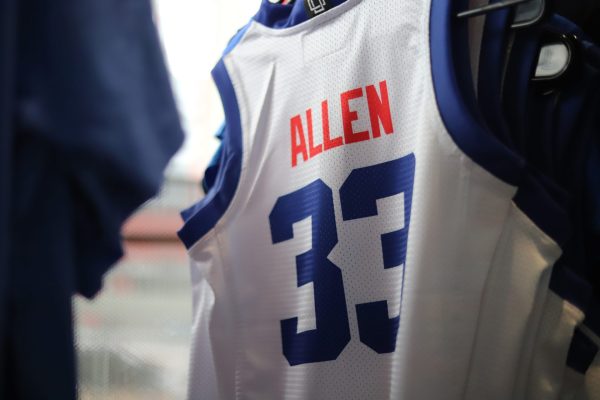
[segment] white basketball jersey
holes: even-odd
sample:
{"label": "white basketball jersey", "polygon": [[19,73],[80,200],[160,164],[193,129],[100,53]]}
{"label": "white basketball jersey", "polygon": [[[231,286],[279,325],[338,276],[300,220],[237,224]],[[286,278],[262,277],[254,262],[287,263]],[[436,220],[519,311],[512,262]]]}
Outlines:
{"label": "white basketball jersey", "polygon": [[[514,349],[524,341],[527,313],[534,308],[535,291],[560,253],[552,228],[557,225],[545,195],[528,175],[521,161],[486,132],[468,112],[454,74],[450,28],[453,16],[448,1],[405,0],[349,0],[342,2],[308,0],[285,6],[264,2],[258,15],[236,36],[213,72],[225,108],[227,128],[219,176],[207,197],[184,213],[186,222],[179,234],[190,253],[194,294],[194,318],[189,397],[193,399],[503,399],[515,383],[514,370],[504,370],[519,358]],[[302,13],[317,16],[299,18]]]}

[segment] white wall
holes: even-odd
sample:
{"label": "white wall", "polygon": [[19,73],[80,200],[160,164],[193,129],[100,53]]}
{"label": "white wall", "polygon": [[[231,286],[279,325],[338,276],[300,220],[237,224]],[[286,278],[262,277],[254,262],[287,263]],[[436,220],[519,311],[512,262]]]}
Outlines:
{"label": "white wall", "polygon": [[217,141],[212,138],[223,119],[222,106],[210,75],[210,71],[217,61],[230,38],[255,14],[259,7],[261,0],[154,0],[156,20],[163,43],[168,66],[171,72],[172,82],[186,134],[186,141],[183,148],[175,158],[169,169],[169,175],[182,176],[198,179],[203,175],[204,167],[208,163],[217,147]]}

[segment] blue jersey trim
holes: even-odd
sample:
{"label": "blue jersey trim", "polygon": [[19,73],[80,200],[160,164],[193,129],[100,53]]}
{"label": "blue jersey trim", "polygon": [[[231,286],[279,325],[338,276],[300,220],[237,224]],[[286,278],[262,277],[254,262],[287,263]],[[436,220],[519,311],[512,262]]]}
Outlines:
{"label": "blue jersey trim", "polygon": [[[205,194],[208,193],[215,183],[220,169],[220,161],[222,157],[222,144],[220,144],[217,150],[213,156],[209,164],[205,170],[201,183],[202,188]],[[188,219],[183,215],[183,211],[181,216],[184,216],[184,219]]]}
{"label": "blue jersey trim", "polygon": [[[522,160],[501,143],[487,131],[473,113],[472,107],[469,100],[461,90],[458,70],[455,66],[455,54],[465,53],[467,40],[460,44],[460,34],[465,32],[467,24],[454,18],[455,11],[452,6],[465,1],[433,1],[431,7],[430,30],[430,39],[431,61],[434,89],[439,110],[449,133],[458,146],[474,161],[499,178],[509,184],[517,186],[520,181],[524,164]],[[469,73],[469,62],[463,59],[461,65]]]}
{"label": "blue jersey trim", "polygon": [[599,350],[598,346],[579,329],[575,329],[567,357],[566,365],[581,374],[585,374],[592,364],[595,357]]}
{"label": "blue jersey trim", "polygon": [[485,128],[475,102],[471,81],[467,78],[470,74],[467,44],[468,40],[467,21],[459,20],[454,17],[457,11],[468,6],[468,0],[458,1],[433,1],[431,7],[430,30],[430,44],[432,72],[435,95],[442,119],[450,135],[460,149],[475,162],[500,179],[507,183],[519,188],[514,200],[517,206],[554,240],[560,245],[565,242],[568,235],[568,220],[560,206],[556,204],[546,191],[525,167],[525,163],[518,155],[503,144]]}
{"label": "blue jersey trim", "polygon": [[[258,13],[252,18],[257,22],[265,26],[276,29],[283,29],[292,27],[308,20],[309,16],[305,8],[303,0],[297,0],[290,4],[284,5],[271,3],[267,0],[263,0]],[[347,0],[328,0],[329,7],[333,8],[345,2]]]}
{"label": "blue jersey trim", "polygon": [[483,31],[478,74],[479,79],[477,83],[478,91],[478,102],[483,116],[489,124],[493,127],[495,135],[505,144],[514,149],[514,146],[509,133],[509,129],[503,116],[501,103],[502,93],[503,71],[506,58],[506,47],[508,36],[507,32],[511,14],[509,9],[497,11],[486,16],[485,25]]}
{"label": "blue jersey trim", "polygon": [[186,220],[184,225],[177,234],[188,249],[215,226],[229,206],[238,186],[241,173],[242,153],[242,132],[239,108],[234,88],[222,58],[212,71],[213,78],[220,94],[224,109],[227,131],[223,139],[223,145],[219,170],[216,177],[214,185],[204,198],[196,204],[182,213]]}
{"label": "blue jersey trim", "polygon": [[[510,134],[517,149],[523,153],[527,153],[525,138],[528,133],[526,126],[530,80],[531,76],[537,57],[539,43],[540,31],[538,27],[533,28],[516,33],[511,52],[511,61],[508,63],[505,80],[511,83],[504,86],[504,112],[510,128]],[[544,148],[549,147],[546,144]]]}

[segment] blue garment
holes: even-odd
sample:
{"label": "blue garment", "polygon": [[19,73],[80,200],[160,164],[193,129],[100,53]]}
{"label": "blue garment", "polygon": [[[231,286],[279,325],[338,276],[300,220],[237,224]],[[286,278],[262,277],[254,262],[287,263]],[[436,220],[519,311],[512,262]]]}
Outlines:
{"label": "blue garment", "polygon": [[158,191],[166,164],[181,144],[183,137],[148,0],[59,0],[48,2],[37,0],[20,0],[17,24],[17,65],[14,139],[10,221],[10,301],[6,343],[8,347],[0,356],[8,367],[0,379],[5,379],[3,399],[76,399],[76,378],[73,343],[71,297],[76,292],[92,298],[100,289],[103,275],[121,255],[120,231],[122,223],[134,210]]}
{"label": "blue garment", "polygon": [[9,286],[8,277],[8,247],[9,241],[8,228],[10,173],[11,161],[10,154],[12,137],[11,118],[14,98],[12,94],[14,78],[14,66],[15,62],[14,51],[16,39],[15,20],[17,5],[17,0],[5,0],[0,3],[0,129],[0,399],[8,398],[4,392],[6,385],[6,374],[7,368],[3,355],[7,350],[7,313],[8,295],[7,291]]}

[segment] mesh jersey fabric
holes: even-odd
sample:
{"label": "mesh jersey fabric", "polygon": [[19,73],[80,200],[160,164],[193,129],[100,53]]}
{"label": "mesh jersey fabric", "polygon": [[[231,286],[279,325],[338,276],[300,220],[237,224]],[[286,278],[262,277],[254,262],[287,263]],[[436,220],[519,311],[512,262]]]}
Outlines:
{"label": "mesh jersey fabric", "polygon": [[[480,322],[498,307],[481,301],[488,281],[515,270],[538,278],[561,255],[558,240],[539,227],[545,223],[537,218],[555,207],[518,159],[471,118],[453,75],[449,27],[453,12],[448,3],[362,1],[350,0],[306,22],[276,30],[252,20],[219,62],[213,73],[224,103],[227,127],[219,173],[207,197],[184,213],[186,222],[179,235],[189,249],[194,290],[194,323],[189,398],[281,398],[462,399],[468,389],[470,368]],[[373,110],[384,102],[390,102],[391,124]],[[496,378],[482,375],[477,385]],[[262,10],[281,7],[263,2]],[[530,214],[532,204],[545,211]],[[397,235],[391,242],[384,238]]]}

